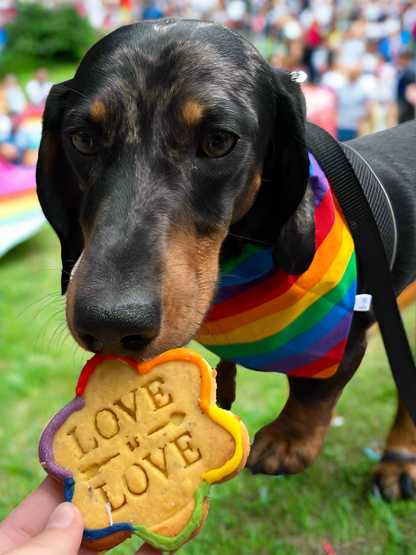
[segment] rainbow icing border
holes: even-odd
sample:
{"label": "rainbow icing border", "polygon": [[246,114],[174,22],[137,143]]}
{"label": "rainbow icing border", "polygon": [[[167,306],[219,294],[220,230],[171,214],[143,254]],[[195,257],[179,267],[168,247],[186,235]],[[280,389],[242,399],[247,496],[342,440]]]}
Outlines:
{"label": "rainbow icing border", "polygon": [[212,483],[221,481],[225,477],[233,473],[239,466],[243,457],[242,436],[242,431],[239,417],[216,406],[215,392],[211,386],[214,371],[200,354],[186,348],[180,348],[165,352],[149,361],[139,363],[133,358],[114,355],[103,355],[97,354],[86,363],[80,374],[76,388],[76,397],[65,407],[55,415],[45,428],[40,438],[39,451],[39,458],[44,469],[49,473],[64,483],[66,501],[71,501],[74,493],[75,482],[70,471],[59,467],[55,464],[53,450],[53,439],[58,429],[71,413],[80,410],[86,405],[82,396],[89,379],[97,365],[108,359],[118,359],[127,363],[140,373],[145,374],[151,371],[154,367],[167,362],[183,360],[197,365],[201,373],[201,386],[199,404],[202,410],[213,420],[228,431],[233,436],[236,447],[233,457],[226,462],[222,467],[205,472],[200,478],[204,480],[195,493],[195,508],[190,520],[178,535],[172,538],[167,537],[151,532],[143,525],[132,525],[128,523],[118,523],[104,529],[84,529],[83,539],[90,540],[102,538],[122,530],[130,531],[159,549],[170,551],[177,549],[187,540],[198,527],[203,517],[203,500],[209,496],[209,487]]}

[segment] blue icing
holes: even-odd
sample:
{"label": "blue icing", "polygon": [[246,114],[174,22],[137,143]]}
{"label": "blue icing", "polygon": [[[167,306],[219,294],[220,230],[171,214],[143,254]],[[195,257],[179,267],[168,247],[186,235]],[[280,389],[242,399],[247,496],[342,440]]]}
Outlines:
{"label": "blue icing", "polygon": [[[128,523],[118,523],[111,526],[97,530],[91,529],[84,529],[83,539],[92,541],[96,539],[100,539],[114,533],[121,531],[135,531],[135,527]],[[75,480],[72,478],[68,478],[64,480],[65,501],[71,502],[74,494],[75,486]]]}
{"label": "blue icing", "polygon": [[83,540],[87,540],[91,541],[103,538],[111,534],[121,531],[130,531],[134,532],[136,530],[134,526],[128,523],[118,523],[111,526],[100,529],[84,529]]}
{"label": "blue icing", "polygon": [[71,502],[72,499],[74,494],[75,484],[75,480],[72,478],[65,478],[64,483],[65,501],[70,502]]}

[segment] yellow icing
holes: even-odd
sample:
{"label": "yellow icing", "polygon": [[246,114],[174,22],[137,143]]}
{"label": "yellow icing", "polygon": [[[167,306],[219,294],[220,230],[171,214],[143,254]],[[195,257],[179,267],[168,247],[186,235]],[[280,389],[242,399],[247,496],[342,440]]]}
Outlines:
{"label": "yellow icing", "polygon": [[205,479],[208,483],[218,482],[223,478],[236,470],[240,463],[243,455],[242,444],[242,436],[240,423],[235,416],[216,406],[210,406],[208,413],[211,418],[227,430],[233,437],[236,444],[236,448],[233,457],[226,462],[221,468],[211,470],[203,474],[201,478]]}
{"label": "yellow icing", "polygon": [[236,446],[233,457],[226,462],[222,467],[208,471],[200,477],[210,483],[221,481],[224,477],[235,471],[238,467],[242,459],[243,454],[242,441],[242,433],[239,418],[229,412],[219,408],[215,404],[214,388],[212,388],[212,382],[213,378],[211,368],[201,355],[191,350],[183,348],[168,351],[151,360],[139,364],[137,368],[140,373],[147,373],[156,365],[175,360],[179,360],[188,361],[197,365],[201,372],[201,389],[199,403],[201,407],[209,416],[213,420],[224,428],[233,436]]}

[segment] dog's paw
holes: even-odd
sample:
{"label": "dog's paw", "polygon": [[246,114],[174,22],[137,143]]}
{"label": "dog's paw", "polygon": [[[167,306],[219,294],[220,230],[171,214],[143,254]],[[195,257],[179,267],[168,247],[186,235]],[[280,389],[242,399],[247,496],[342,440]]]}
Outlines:
{"label": "dog's paw", "polygon": [[416,499],[416,454],[404,451],[388,450],[375,468],[372,477],[372,488],[375,495],[381,497],[387,501],[395,501],[401,499]]}
{"label": "dog's paw", "polygon": [[321,451],[323,443],[324,434],[316,432],[303,437],[292,435],[287,431],[283,432],[280,428],[279,423],[279,418],[277,420],[261,429],[255,436],[254,442],[247,463],[247,467],[251,469],[253,474],[257,474],[261,473],[269,475],[296,474],[308,469],[314,462]]}

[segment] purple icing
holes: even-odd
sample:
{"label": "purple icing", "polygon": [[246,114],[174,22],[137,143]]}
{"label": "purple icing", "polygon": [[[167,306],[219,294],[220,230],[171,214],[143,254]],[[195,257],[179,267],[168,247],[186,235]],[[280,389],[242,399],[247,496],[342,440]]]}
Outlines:
{"label": "purple icing", "polygon": [[46,427],[41,436],[39,446],[39,459],[43,468],[50,474],[59,480],[62,481],[73,476],[71,472],[56,465],[55,462],[53,450],[53,443],[54,437],[58,430],[71,414],[84,408],[85,404],[85,399],[81,396],[77,396],[67,405],[55,415]]}

